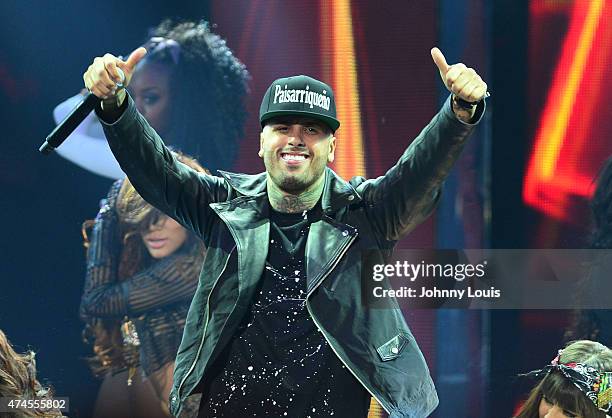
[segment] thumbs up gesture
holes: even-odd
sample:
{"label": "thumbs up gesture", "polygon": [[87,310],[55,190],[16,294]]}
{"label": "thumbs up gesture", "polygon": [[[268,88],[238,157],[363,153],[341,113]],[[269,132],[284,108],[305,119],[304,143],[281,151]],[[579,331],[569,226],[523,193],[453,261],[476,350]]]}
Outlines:
{"label": "thumbs up gesture", "polygon": [[447,62],[442,52],[437,48],[433,48],[431,51],[432,58],[439,70],[441,78],[448,90],[453,93],[456,97],[471,103],[477,102],[483,99],[487,92],[487,85],[476,72],[474,69],[467,67],[462,63],[450,65]]}
{"label": "thumbs up gesture", "polygon": [[106,54],[102,57],[96,57],[83,76],[85,87],[96,96],[105,100],[113,100],[122,89],[118,88],[118,83],[126,88],[132,77],[135,67],[143,58],[147,52],[145,48],[141,47],[133,51],[125,61],[110,54]]}

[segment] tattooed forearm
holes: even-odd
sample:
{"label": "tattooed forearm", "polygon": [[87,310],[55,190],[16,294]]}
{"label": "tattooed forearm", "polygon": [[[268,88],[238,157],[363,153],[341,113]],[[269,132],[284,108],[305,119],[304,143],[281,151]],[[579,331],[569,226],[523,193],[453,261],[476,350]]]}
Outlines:
{"label": "tattooed forearm", "polygon": [[474,106],[471,110],[467,110],[461,107],[455,102],[455,98],[453,96],[452,104],[452,108],[457,118],[466,123],[471,123],[476,111],[477,106]]}

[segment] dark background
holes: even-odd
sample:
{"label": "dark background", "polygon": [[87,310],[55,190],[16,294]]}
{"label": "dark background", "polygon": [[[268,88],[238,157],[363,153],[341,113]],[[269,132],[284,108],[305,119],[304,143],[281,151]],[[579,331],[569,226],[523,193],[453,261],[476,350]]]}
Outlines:
{"label": "dark background", "polygon": [[[53,385],[58,396],[70,396],[71,416],[89,417],[98,386],[82,359],[91,352],[81,341],[81,325],[77,314],[85,268],[80,223],[94,216],[112,181],[90,173],[55,155],[45,157],[36,151],[54,125],[51,113],[55,105],[82,89],[82,74],[94,56],[110,52],[124,55],[145,41],[147,30],[167,17],[211,20],[253,75],[246,135],[235,170],[257,172],[263,168],[256,156],[258,102],[273,78],[303,72],[321,78],[329,74],[329,63],[321,52],[319,9],[330,1],[231,0],[170,2],[160,1],[83,1],[5,0],[0,3],[0,122],[4,132],[0,136],[0,212],[4,218],[0,244],[0,326],[19,350],[32,349],[38,352],[39,377]],[[509,0],[351,1],[368,177],[382,175],[430,118],[446,96],[429,55],[429,48],[439,44],[450,62],[463,61],[475,67],[487,82],[492,94],[485,119],[448,182],[445,198],[436,215],[400,244],[405,247],[477,248],[584,247],[589,229],[585,198],[575,200],[581,219],[555,218],[523,201],[523,184],[535,134],[573,6],[589,3],[582,1]],[[440,389],[439,417],[508,417],[527,388],[513,377],[548,362],[560,344],[568,312],[426,312],[406,312]],[[607,155],[583,162],[592,175]],[[600,132],[596,140],[606,142],[605,132]]]}
{"label": "dark background", "polygon": [[100,199],[106,195],[112,181],[83,170],[56,155],[44,156],[36,150],[54,126],[51,112],[55,105],[82,89],[82,74],[93,58],[108,51],[123,55],[145,41],[148,28],[157,25],[164,17],[207,18],[208,2],[173,3],[158,0],[129,2],[111,1],[29,1],[10,0],[0,2],[0,15],[2,19],[0,42],[0,118],[2,127],[0,161],[0,209],[5,227],[0,242],[0,326],[19,349],[31,348],[37,352],[39,376],[53,385],[58,396],[70,396],[71,416],[88,417],[97,393],[98,382],[94,380],[82,359],[90,354],[90,348],[81,343],[81,324],[78,317],[78,308],[84,275],[84,250],[80,233],[82,221],[95,217]]}

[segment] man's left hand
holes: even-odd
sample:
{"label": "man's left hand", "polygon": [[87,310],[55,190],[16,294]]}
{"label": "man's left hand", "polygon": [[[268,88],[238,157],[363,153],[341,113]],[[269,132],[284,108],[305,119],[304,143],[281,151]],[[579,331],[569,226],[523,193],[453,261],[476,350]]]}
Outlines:
{"label": "man's left hand", "polygon": [[[473,68],[468,67],[462,63],[450,65],[447,62],[442,52],[437,48],[433,48],[431,51],[432,58],[439,70],[442,81],[450,92],[456,97],[470,103],[475,103],[481,101],[485,96],[487,92],[487,85],[476,72]],[[462,112],[462,109],[453,102],[453,108],[458,117],[462,119],[471,118],[474,114],[476,106],[470,111]]]}

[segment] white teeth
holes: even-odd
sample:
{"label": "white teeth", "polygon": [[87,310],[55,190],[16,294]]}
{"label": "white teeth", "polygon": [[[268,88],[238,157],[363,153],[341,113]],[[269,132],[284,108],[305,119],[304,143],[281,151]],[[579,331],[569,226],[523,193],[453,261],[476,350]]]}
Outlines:
{"label": "white teeth", "polygon": [[307,158],[303,155],[287,154],[282,155],[282,157],[283,160],[288,160],[299,161],[304,160]]}

